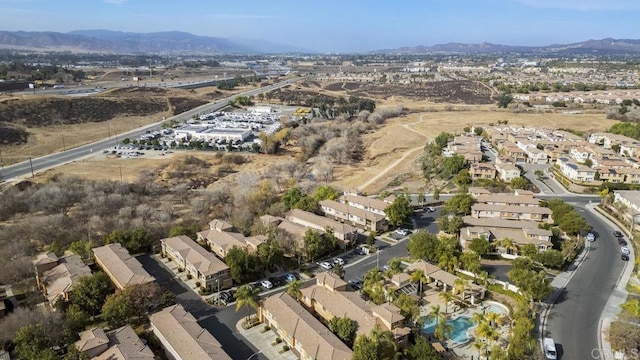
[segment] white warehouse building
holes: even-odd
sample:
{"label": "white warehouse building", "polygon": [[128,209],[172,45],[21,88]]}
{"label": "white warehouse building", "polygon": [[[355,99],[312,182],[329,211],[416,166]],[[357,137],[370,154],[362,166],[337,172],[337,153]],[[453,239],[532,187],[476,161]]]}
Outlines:
{"label": "white warehouse building", "polygon": [[212,127],[190,126],[189,125],[175,130],[175,138],[178,139],[202,140],[209,141],[216,140],[237,141],[245,141],[253,134],[249,129],[231,128],[218,128]]}

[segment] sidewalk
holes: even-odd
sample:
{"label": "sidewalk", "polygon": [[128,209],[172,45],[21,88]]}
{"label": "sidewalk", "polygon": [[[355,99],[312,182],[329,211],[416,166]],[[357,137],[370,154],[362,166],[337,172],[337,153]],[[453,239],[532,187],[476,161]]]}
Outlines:
{"label": "sidewalk", "polygon": [[241,335],[255,347],[259,351],[255,354],[261,354],[263,358],[266,358],[270,360],[298,360],[298,356],[291,350],[285,352],[281,354],[280,352],[285,344],[284,342],[276,345],[271,345],[276,342],[277,334],[271,330],[261,333],[264,329],[264,324],[258,325],[246,330],[241,326],[244,318],[237,322],[236,327],[237,331]]}

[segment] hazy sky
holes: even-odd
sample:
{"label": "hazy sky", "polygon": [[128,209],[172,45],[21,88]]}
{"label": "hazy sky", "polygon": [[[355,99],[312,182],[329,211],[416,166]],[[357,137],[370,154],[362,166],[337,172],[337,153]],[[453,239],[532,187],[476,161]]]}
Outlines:
{"label": "hazy sky", "polygon": [[474,43],[487,42],[514,45],[544,45],[607,38],[640,38],[640,8],[638,0],[232,0],[0,0],[0,30],[55,31],[63,32],[82,29],[102,29],[139,32],[169,31],[176,30],[209,36],[263,39],[318,51],[352,52],[452,42]]}

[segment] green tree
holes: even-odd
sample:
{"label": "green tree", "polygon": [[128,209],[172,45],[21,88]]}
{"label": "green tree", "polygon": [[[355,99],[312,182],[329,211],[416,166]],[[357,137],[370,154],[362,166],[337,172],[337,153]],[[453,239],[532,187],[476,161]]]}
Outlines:
{"label": "green tree", "polygon": [[479,273],[481,269],[480,259],[479,255],[473,252],[463,252],[460,257],[460,261],[464,269],[471,272],[475,274]]}
{"label": "green tree", "polygon": [[401,293],[392,303],[400,309],[400,313],[405,317],[405,323],[409,324],[414,323],[418,319],[420,315],[420,311],[417,302],[407,294]]}
{"label": "green tree", "polygon": [[295,203],[293,207],[302,210],[313,213],[318,213],[318,203],[313,197],[309,196],[303,196],[299,201]]}
{"label": "green tree", "polygon": [[104,239],[105,244],[119,243],[132,253],[137,253],[141,251],[145,251],[150,248],[152,241],[150,234],[144,229],[139,228],[132,230],[116,230],[106,235]]}
{"label": "green tree", "polygon": [[332,272],[342,279],[344,278],[345,272],[345,271],[342,265],[340,264],[335,264],[332,269]]}
{"label": "green tree", "polygon": [[277,265],[282,265],[284,261],[284,250],[279,242],[274,239],[269,239],[264,243],[258,247],[257,253],[257,257],[260,264],[267,269],[270,270],[274,269]]}
{"label": "green tree", "polygon": [[538,248],[533,244],[526,244],[522,246],[521,245],[520,254],[523,256],[525,256],[533,259],[538,253]]}
{"label": "green tree", "polygon": [[20,359],[29,360],[54,360],[58,358],[56,354],[52,349],[54,345],[49,335],[41,324],[33,324],[20,328],[16,334],[14,340],[16,353]]}
{"label": "green tree", "polygon": [[419,230],[411,235],[409,239],[408,250],[409,254],[412,258],[419,259],[424,259],[433,260],[437,259],[438,251],[438,245],[439,241],[436,235],[432,233],[428,233],[422,230]]}
{"label": "green tree", "polygon": [[393,333],[391,331],[382,329],[377,323],[374,328],[371,330],[370,335],[371,339],[377,344],[377,348],[378,358],[384,360],[392,360],[396,358],[397,354],[397,346],[394,337]]}
{"label": "green tree", "polygon": [[108,276],[102,272],[98,272],[91,275],[82,277],[75,283],[70,296],[71,303],[76,305],[82,310],[92,316],[99,314],[106,298],[113,290],[113,287]]}
{"label": "green tree", "polygon": [[556,268],[557,269],[561,268],[564,264],[565,260],[564,255],[560,251],[553,249],[549,249],[549,250],[538,252],[533,256],[533,260],[534,259],[542,264],[546,267]]}
{"label": "green tree", "polygon": [[95,246],[93,242],[84,240],[78,240],[71,243],[69,247],[70,251],[79,256],[84,260],[88,260],[92,258],[92,253],[91,249]]}
{"label": "green tree", "polygon": [[454,235],[458,235],[459,231],[464,224],[463,218],[460,216],[444,216],[439,219],[438,226],[439,224],[439,229],[449,234]]}
{"label": "green tree", "polygon": [[390,224],[395,226],[399,226],[408,221],[412,213],[411,201],[410,201],[409,197],[403,194],[404,195],[399,195],[394,199],[393,203],[386,207],[384,211],[388,219]]}
{"label": "green tree", "polygon": [[67,349],[67,353],[64,358],[64,360],[90,360],[90,357],[76,347],[75,344],[70,344]]}
{"label": "green tree", "polygon": [[639,300],[635,298],[630,300],[629,300],[622,304],[622,308],[626,314],[632,317],[633,317],[636,322],[637,323],[640,318],[640,300]]}
{"label": "green tree", "polygon": [[282,196],[281,200],[282,202],[285,206],[287,210],[291,209],[301,200],[304,195],[301,190],[297,187],[293,187],[288,189]]}
{"label": "green tree", "polygon": [[379,360],[377,344],[368,336],[364,334],[360,334],[356,339],[354,343],[352,356],[352,360]]}
{"label": "green tree", "polygon": [[480,256],[482,256],[486,255],[491,252],[491,245],[488,241],[483,238],[475,238],[473,239],[472,239],[468,246],[470,250],[471,250],[475,253]]}
{"label": "green tree", "polygon": [[71,304],[66,310],[64,314],[64,318],[65,324],[67,328],[71,333],[75,334],[84,330],[90,319],[89,315],[84,311],[77,305]]}
{"label": "green tree", "polygon": [[445,339],[449,339],[454,329],[452,324],[447,322],[443,314],[438,320],[434,328],[434,336],[440,341],[444,341]]}
{"label": "green tree", "polygon": [[453,140],[454,136],[453,134],[443,132],[436,136],[434,140],[434,142],[438,147],[441,151],[444,147],[446,147],[449,141]]}
{"label": "green tree", "polygon": [[516,177],[511,180],[510,185],[513,189],[520,189],[527,190],[531,189],[531,184],[526,178],[520,177]]}
{"label": "green tree", "polygon": [[333,317],[329,322],[329,329],[334,333],[344,342],[349,346],[352,346],[355,339],[358,327],[358,323],[350,318],[346,317],[338,318],[340,317]]}
{"label": "green tree", "polygon": [[443,158],[442,161],[440,173],[440,177],[445,180],[449,179],[466,167],[466,161],[463,155],[455,154],[454,156],[448,157]]}
{"label": "green tree", "polygon": [[468,170],[466,169],[461,169],[453,178],[453,180],[456,185],[461,186],[468,185],[472,183],[472,179],[470,174]]}
{"label": "green tree", "polygon": [[469,215],[471,212],[471,207],[475,200],[470,194],[466,193],[457,194],[448,200],[444,202],[444,208],[445,212],[457,215]]}
{"label": "green tree", "polygon": [[482,135],[484,131],[482,127],[474,127],[473,131],[476,136],[480,136]]}
{"label": "green tree", "polygon": [[439,187],[435,187],[432,195],[434,200],[437,201],[439,200],[440,196],[440,189]]}
{"label": "green tree", "polygon": [[499,108],[507,108],[508,105],[513,101],[513,97],[509,94],[501,94],[499,98],[498,105]]}
{"label": "green tree", "polygon": [[256,268],[258,264],[257,257],[249,253],[247,249],[235,246],[233,246],[227,253],[225,260],[226,263],[229,268],[233,280],[239,283],[245,283],[256,278]]}
{"label": "green tree", "polygon": [[255,288],[253,289],[246,285],[241,285],[237,290],[235,295],[236,299],[236,312],[239,312],[243,307],[249,309],[250,307],[257,311],[260,305],[259,293],[259,289]]}
{"label": "green tree", "polygon": [[423,289],[422,289],[424,282],[425,284],[428,280],[426,276],[422,270],[416,270],[411,273],[411,281],[413,282],[417,282],[419,285],[419,293],[421,297],[425,294],[423,294]]}
{"label": "green tree", "polygon": [[415,344],[408,347],[406,351],[406,355],[409,360],[440,360],[441,358],[437,352],[426,339],[422,336],[417,336]]}
{"label": "green tree", "polygon": [[320,233],[314,229],[308,228],[305,233],[303,238],[305,255],[308,260],[312,262],[326,253],[331,250],[331,246],[325,241]]}
{"label": "green tree", "polygon": [[170,229],[169,233],[169,237],[174,237],[184,235],[192,239],[197,239],[197,234],[201,229],[200,224],[193,222],[190,223],[182,224],[174,226]]}
{"label": "green tree", "polygon": [[323,200],[336,200],[340,195],[340,194],[337,190],[330,186],[326,185],[322,185],[317,187],[313,194],[313,198],[318,202],[322,201]]}
{"label": "green tree", "polygon": [[127,296],[121,292],[108,296],[102,309],[102,317],[108,324],[112,328],[117,328],[126,325],[135,314],[135,309]]}

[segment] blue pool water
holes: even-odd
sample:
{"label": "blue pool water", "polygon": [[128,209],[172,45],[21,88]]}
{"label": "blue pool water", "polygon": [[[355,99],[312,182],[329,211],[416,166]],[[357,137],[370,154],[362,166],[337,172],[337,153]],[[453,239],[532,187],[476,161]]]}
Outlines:
{"label": "blue pool water", "polygon": [[[456,343],[463,343],[469,341],[469,337],[466,330],[476,325],[467,317],[463,316],[460,316],[452,320],[447,320],[447,323],[452,325],[453,329],[450,340]],[[432,321],[426,320],[423,327],[423,332],[427,334],[433,334],[437,321],[435,319]]]}
{"label": "blue pool water", "polygon": [[504,310],[503,308],[493,305],[491,305],[486,308],[486,313],[493,312],[499,315],[503,315],[506,314],[505,308]]}

